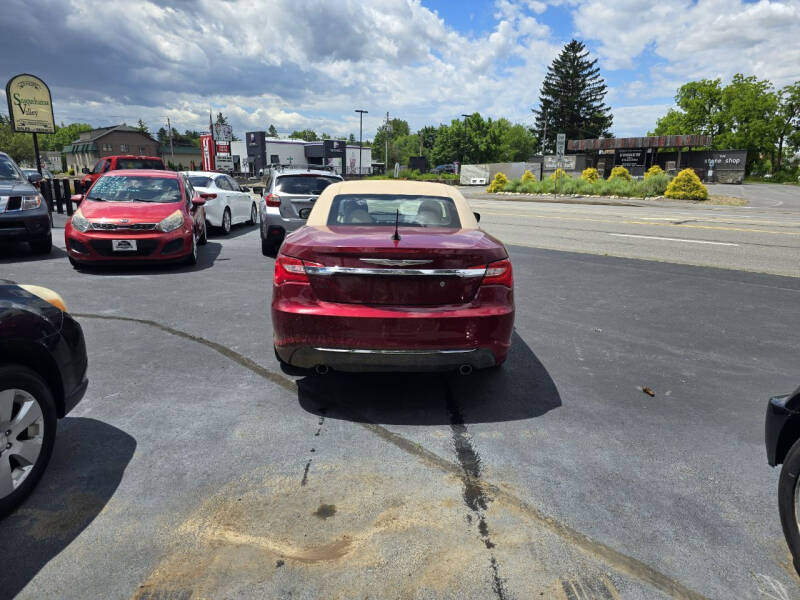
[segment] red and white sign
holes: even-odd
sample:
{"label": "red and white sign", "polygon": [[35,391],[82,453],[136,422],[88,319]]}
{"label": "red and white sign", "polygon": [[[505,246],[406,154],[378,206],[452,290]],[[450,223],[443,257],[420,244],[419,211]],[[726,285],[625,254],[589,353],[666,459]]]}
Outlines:
{"label": "red and white sign", "polygon": [[201,138],[202,162],[202,170],[207,171],[213,171],[215,167],[214,160],[215,153],[214,150],[214,142],[211,135],[202,135]]}
{"label": "red and white sign", "polygon": [[216,153],[219,154],[230,154],[230,145],[229,143],[221,142],[217,142],[216,145]]}

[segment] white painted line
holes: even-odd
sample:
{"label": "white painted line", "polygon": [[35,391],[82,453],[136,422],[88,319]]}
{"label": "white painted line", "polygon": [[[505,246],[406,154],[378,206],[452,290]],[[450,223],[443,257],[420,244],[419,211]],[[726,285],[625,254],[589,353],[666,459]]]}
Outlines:
{"label": "white painted line", "polygon": [[739,246],[739,244],[733,243],[719,242],[702,240],[698,240],[678,238],[661,237],[655,236],[639,235],[629,234],[609,233],[610,236],[660,240],[689,243],[706,244],[730,246]]}

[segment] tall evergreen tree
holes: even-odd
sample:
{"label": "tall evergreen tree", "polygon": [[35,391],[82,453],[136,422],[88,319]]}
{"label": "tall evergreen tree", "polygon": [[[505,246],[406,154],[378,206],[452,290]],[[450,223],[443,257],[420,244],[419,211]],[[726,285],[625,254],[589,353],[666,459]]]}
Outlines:
{"label": "tall evergreen tree", "polygon": [[549,68],[541,89],[538,109],[533,111],[536,117],[535,127],[538,139],[545,141],[545,151],[554,151],[556,135],[564,132],[568,139],[595,138],[608,135],[613,119],[609,108],[604,102],[606,91],[605,81],[599,74],[600,70],[596,65],[598,59],[589,59],[589,53],[582,42],[573,39],[564,48]]}
{"label": "tall evergreen tree", "polygon": [[269,128],[268,129],[267,134],[269,137],[276,138],[278,137],[278,133],[277,130],[273,124],[270,124]]}

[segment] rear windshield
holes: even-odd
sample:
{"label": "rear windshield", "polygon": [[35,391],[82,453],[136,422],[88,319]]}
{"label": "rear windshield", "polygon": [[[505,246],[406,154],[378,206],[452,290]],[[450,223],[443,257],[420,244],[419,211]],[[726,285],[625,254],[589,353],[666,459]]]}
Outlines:
{"label": "rear windshield", "polygon": [[120,170],[131,169],[148,169],[163,170],[164,168],[163,161],[151,159],[117,159],[116,168]]}
{"label": "rear windshield", "polygon": [[193,187],[209,187],[211,181],[211,177],[193,176],[188,178]]}
{"label": "rear windshield", "polygon": [[431,196],[360,194],[334,196],[328,220],[328,225],[364,225],[394,227],[396,218],[400,226],[461,228],[460,222],[455,204],[451,198]]}
{"label": "rear windshield", "polygon": [[98,179],[89,191],[87,196],[89,200],[123,202],[146,202],[169,203],[182,201],[177,178],[126,176],[107,175]]}
{"label": "rear windshield", "polygon": [[305,194],[310,195],[318,195],[329,185],[341,181],[339,178],[311,175],[286,175],[277,177],[275,185],[275,191],[280,193],[301,195]]}

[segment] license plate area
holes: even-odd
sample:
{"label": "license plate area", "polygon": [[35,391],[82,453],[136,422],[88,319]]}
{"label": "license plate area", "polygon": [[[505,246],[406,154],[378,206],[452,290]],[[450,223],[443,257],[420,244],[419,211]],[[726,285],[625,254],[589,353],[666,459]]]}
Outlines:
{"label": "license plate area", "polygon": [[137,252],[137,244],[136,240],[127,239],[119,240],[113,239],[115,240],[111,240],[112,244],[112,250],[115,252]]}

